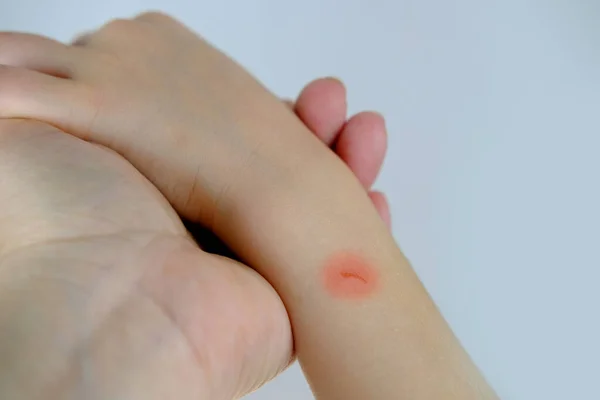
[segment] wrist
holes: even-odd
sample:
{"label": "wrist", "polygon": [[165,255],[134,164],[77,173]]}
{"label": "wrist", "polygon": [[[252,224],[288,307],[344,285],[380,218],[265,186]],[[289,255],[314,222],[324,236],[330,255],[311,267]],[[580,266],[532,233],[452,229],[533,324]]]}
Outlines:
{"label": "wrist", "polygon": [[244,260],[248,262],[270,281],[283,296],[307,286],[294,284],[300,279],[314,281],[323,262],[336,252],[346,250],[358,252],[373,260],[379,265],[393,265],[400,254],[395,243],[360,183],[347,167],[319,142],[314,157],[301,157],[303,164],[288,164],[286,179],[274,184],[264,180],[257,186],[247,183],[242,184],[243,195],[235,197],[219,215],[213,226],[216,233],[228,243]]}

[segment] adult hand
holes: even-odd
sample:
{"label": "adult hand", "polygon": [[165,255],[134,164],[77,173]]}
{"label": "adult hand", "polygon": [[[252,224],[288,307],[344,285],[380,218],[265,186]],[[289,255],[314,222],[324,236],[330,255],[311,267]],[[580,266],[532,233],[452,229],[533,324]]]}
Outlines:
{"label": "adult hand", "polygon": [[41,123],[21,120],[0,120],[0,310],[0,352],[2,360],[0,375],[0,397],[4,399],[206,399],[233,399],[259,386],[287,366],[292,355],[292,336],[287,313],[279,297],[268,283],[250,268],[226,258],[205,253],[195,245],[174,211],[160,193],[136,170],[118,155],[102,147],[88,143]]}

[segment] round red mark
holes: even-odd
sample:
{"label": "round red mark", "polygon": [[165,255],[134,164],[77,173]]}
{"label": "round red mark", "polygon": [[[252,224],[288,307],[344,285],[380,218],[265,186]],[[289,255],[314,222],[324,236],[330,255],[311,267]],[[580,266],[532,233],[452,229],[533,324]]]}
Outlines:
{"label": "round red mark", "polygon": [[345,252],[336,255],[327,261],[323,269],[323,281],[326,291],[331,295],[338,298],[354,300],[361,299],[371,296],[377,289],[379,281],[379,277],[376,269],[372,266],[362,257],[356,254]]}

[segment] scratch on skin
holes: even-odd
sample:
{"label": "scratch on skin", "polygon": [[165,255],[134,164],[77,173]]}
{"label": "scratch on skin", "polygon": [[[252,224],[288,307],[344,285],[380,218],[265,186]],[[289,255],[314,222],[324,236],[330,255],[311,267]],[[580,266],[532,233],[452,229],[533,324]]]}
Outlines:
{"label": "scratch on skin", "polygon": [[363,277],[356,273],[352,272],[342,271],[340,274],[342,277],[347,279],[350,278],[358,279],[359,280],[366,284],[368,281]]}
{"label": "scratch on skin", "polygon": [[360,300],[368,298],[376,294],[380,288],[379,270],[365,258],[359,254],[349,251],[339,251],[327,259],[322,269],[322,283],[326,293],[330,296],[337,299],[352,300]]}

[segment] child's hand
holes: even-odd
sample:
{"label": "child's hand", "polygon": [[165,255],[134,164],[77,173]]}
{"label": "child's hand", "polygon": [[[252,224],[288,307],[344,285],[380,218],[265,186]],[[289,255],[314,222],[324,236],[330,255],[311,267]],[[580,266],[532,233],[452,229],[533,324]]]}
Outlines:
{"label": "child's hand", "polygon": [[311,82],[302,91],[295,104],[291,102],[285,102],[293,109],[304,124],[342,159],[363,185],[369,191],[369,195],[381,217],[390,228],[391,220],[389,206],[383,193],[370,189],[381,169],[387,146],[387,135],[384,118],[380,114],[373,112],[361,112],[346,120],[347,105],[345,88],[340,81],[330,78],[323,78]]}

